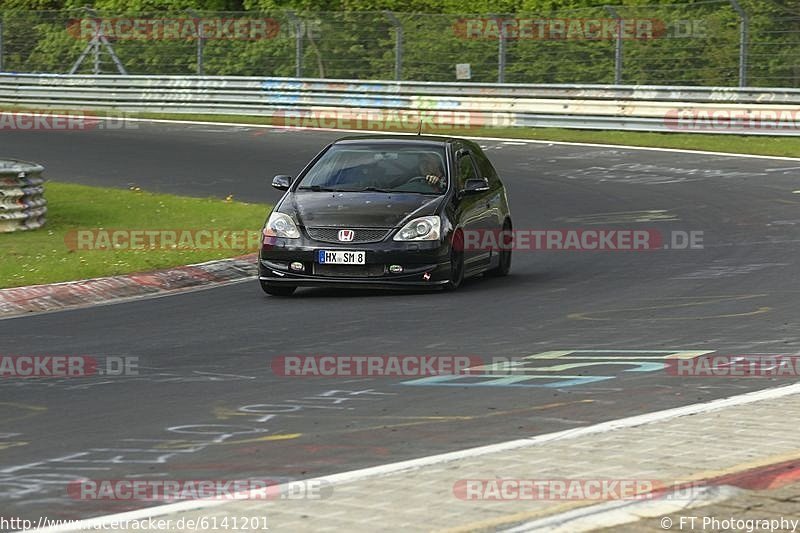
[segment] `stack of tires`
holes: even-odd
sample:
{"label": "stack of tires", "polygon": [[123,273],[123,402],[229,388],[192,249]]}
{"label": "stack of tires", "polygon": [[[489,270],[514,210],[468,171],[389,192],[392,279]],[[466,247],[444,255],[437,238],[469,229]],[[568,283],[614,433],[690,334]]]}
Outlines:
{"label": "stack of tires", "polygon": [[6,160],[0,159],[0,233],[6,233],[41,228],[45,223],[46,219],[47,203],[44,197],[44,179],[42,175],[44,168],[37,164],[16,160]]}

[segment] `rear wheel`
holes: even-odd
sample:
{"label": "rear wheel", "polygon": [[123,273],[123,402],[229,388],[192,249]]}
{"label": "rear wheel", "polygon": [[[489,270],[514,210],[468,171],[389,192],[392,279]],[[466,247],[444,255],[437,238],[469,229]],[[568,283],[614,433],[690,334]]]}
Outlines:
{"label": "rear wheel", "polygon": [[463,233],[458,230],[454,235],[451,245],[450,258],[450,278],[444,287],[449,290],[456,290],[462,283],[464,276],[464,256]]}
{"label": "rear wheel", "polygon": [[297,288],[295,286],[280,284],[275,284],[260,280],[260,284],[263,291],[267,294],[275,296],[291,296]]}
{"label": "rear wheel", "polygon": [[506,276],[510,272],[512,251],[510,239],[511,225],[509,221],[506,221],[503,227],[503,231],[500,236],[503,240],[499,254],[499,262],[498,266],[488,272],[489,276],[500,277]]}

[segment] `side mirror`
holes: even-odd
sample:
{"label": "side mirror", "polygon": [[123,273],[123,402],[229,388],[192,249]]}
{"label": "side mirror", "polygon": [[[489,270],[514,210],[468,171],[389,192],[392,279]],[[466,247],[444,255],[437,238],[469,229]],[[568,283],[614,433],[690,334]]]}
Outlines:
{"label": "side mirror", "polygon": [[490,189],[488,181],[486,178],[471,178],[466,180],[464,187],[460,192],[463,195],[467,195],[474,194],[487,191]]}
{"label": "side mirror", "polygon": [[287,175],[276,175],[272,180],[271,185],[276,189],[285,191],[288,190],[292,182],[292,177]]}

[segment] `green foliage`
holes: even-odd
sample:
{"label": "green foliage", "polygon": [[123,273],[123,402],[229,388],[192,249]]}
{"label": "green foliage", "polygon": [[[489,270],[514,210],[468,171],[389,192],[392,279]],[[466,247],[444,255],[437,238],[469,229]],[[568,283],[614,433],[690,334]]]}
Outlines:
{"label": "green foliage", "polygon": [[[90,5],[98,17],[171,18],[270,18],[281,30],[267,40],[208,39],[203,42],[203,68],[206,75],[295,76],[296,29],[302,33],[302,76],[310,77],[373,79],[394,78],[396,27],[383,10],[391,10],[401,22],[403,31],[402,79],[454,82],[457,63],[470,63],[474,82],[495,82],[498,76],[498,42],[495,37],[466,38],[459,31],[459,20],[505,16],[513,19],[610,20],[617,15],[626,20],[652,20],[659,31],[656,38],[625,38],[622,43],[622,84],[738,85],[740,18],[727,0],[696,0],[674,5],[674,0],[622,0],[611,10],[598,0],[0,0],[0,14],[3,20],[4,68],[8,71],[67,73],[89,42],[66,31],[70,19],[91,17],[81,6]],[[511,38],[506,43],[505,81],[520,83],[614,83],[616,39],[608,36],[601,39]],[[749,14],[748,81],[755,86],[798,86],[800,82],[800,8],[794,0],[740,0]],[[111,45],[130,74],[194,74],[197,70],[197,40],[192,38],[176,39],[111,39]],[[110,58],[102,49],[98,56],[102,73],[115,72]],[[94,54],[91,49],[80,71],[88,74],[94,70]]]}

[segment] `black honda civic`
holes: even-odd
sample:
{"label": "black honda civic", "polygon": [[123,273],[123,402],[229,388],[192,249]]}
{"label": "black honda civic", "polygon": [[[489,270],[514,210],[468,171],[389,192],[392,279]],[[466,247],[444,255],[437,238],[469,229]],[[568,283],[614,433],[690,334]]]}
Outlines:
{"label": "black honda civic", "polygon": [[465,246],[465,241],[482,242],[477,236],[511,231],[512,225],[506,191],[492,164],[478,145],[466,139],[425,136],[394,136],[372,135],[340,139],[326,147],[294,178],[280,174],[273,179],[272,186],[286,192],[271,212],[263,228],[259,264],[259,278],[262,289],[270,295],[289,296],[299,286],[387,288],[457,288],[464,278],[486,273],[504,277],[510,270],[511,250],[492,238],[487,245]]}

